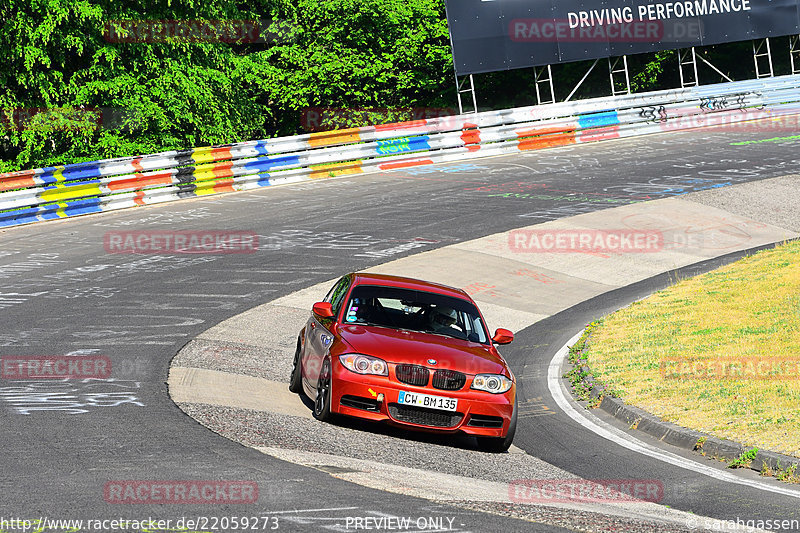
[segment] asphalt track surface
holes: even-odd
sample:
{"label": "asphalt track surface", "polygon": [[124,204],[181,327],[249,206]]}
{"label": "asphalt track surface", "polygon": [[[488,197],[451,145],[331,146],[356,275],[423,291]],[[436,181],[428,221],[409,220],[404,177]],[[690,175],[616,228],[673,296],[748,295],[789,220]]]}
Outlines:
{"label": "asphalt track surface", "polygon": [[[102,354],[112,359],[113,380],[80,382],[0,380],[3,457],[0,479],[0,518],[38,519],[177,518],[191,516],[277,516],[281,531],[320,531],[346,516],[431,516],[455,518],[453,531],[552,531],[556,528],[372,490],[331,478],[327,473],[279,461],[215,435],[181,412],[168,397],[165,382],[170,359],[194,336],[232,315],[310,285],[412,253],[554,219],[626,204],[800,172],[796,140],[736,146],[732,142],[774,137],[776,133],[706,130],[615,141],[430,167],[292,185],[0,231],[0,356]],[[587,479],[662,479],[683,488],[666,492],[665,505],[717,518],[800,518],[797,500],[716,481],[627,452],[558,415],[521,419],[515,444],[529,453]],[[667,283],[662,276],[585,303],[527,328],[504,353],[520,378],[522,397],[547,397],[544,375],[554,352],[586,322]],[[251,505],[126,505],[105,503],[102,490],[109,480],[249,480],[259,483],[259,501]],[[259,235],[258,253],[207,256],[107,254],[102,241],[107,232],[143,229],[253,231]],[[309,510],[317,519],[302,520],[303,510]]]}

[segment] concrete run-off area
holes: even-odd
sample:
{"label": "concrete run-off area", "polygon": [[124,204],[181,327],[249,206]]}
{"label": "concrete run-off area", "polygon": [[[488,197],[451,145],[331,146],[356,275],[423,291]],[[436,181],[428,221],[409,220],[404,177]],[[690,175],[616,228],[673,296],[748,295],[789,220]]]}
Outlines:
{"label": "concrete run-off area", "polygon": [[[354,421],[336,425],[323,424],[311,418],[309,405],[286,388],[297,338],[314,302],[323,299],[335,278],[251,309],[212,327],[187,344],[173,360],[169,378],[170,395],[183,410],[217,433],[284,460],[328,470],[333,475],[370,487],[416,495],[439,501],[480,503],[481,507],[510,505],[508,486],[515,479],[569,479],[575,476],[513,447],[510,454],[482,454],[455,438],[452,443],[424,435],[412,435],[389,428],[379,430]],[[800,176],[789,176],[612,208],[547,222],[417,254],[368,269],[372,272],[416,277],[465,289],[478,303],[492,331],[501,326],[517,332],[539,321],[596,296],[672,270],[711,258],[799,237],[800,219],[794,206],[800,203]],[[631,526],[660,524],[664,530],[682,530],[687,514],[653,503],[600,503],[545,505],[539,517],[557,508],[596,514]],[[658,240],[641,240],[637,250],[635,235],[658,235]],[[592,239],[563,237],[592,231]],[[627,248],[609,249],[627,239]],[[548,245],[562,238],[559,250]],[[604,247],[592,246],[601,240]]]}

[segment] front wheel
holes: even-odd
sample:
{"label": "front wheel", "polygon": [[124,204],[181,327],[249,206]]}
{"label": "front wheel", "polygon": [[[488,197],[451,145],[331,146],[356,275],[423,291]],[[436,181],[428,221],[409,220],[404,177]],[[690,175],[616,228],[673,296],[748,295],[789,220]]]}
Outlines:
{"label": "front wheel", "polygon": [[476,437],[479,449],[484,452],[499,453],[506,452],[510,447],[513,441],[515,435],[517,423],[517,404],[515,398],[514,408],[508,431],[505,437]]}
{"label": "front wheel", "polygon": [[330,361],[326,359],[323,364],[317,384],[317,391],[316,398],[314,403],[313,416],[320,421],[329,421],[332,419],[331,408],[331,368]]}
{"label": "front wheel", "polygon": [[298,393],[302,392],[302,363],[300,359],[301,345],[298,339],[296,354],[295,352],[293,367],[290,378],[289,390],[294,393]]}

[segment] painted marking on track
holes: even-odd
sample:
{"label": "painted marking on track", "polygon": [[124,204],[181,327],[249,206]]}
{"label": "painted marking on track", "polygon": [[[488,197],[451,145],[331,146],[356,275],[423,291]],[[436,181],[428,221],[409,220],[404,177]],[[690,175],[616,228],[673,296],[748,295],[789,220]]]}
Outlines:
{"label": "painted marking on track", "polygon": [[569,340],[554,356],[548,368],[547,384],[552,397],[565,414],[582,426],[590,431],[627,449],[675,466],[722,481],[741,485],[800,499],[800,491],[778,486],[772,486],[756,480],[741,478],[733,474],[721,471],[661,449],[643,442],[600,420],[593,415],[580,412],[572,406],[565,394],[560,376],[560,369],[561,363],[566,357],[570,346],[576,343],[583,332],[581,331]]}
{"label": "painted marking on track", "polygon": [[320,512],[331,511],[354,510],[359,508],[357,507],[343,507],[339,508],[331,508],[309,509],[286,510],[284,511],[269,511],[261,514],[268,515],[281,514],[299,513]]}

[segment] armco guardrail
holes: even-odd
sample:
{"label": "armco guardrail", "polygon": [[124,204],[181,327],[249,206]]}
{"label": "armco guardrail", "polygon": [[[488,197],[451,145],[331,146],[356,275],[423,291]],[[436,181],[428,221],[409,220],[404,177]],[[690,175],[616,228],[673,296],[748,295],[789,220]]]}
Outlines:
{"label": "armco guardrail", "polygon": [[245,190],[275,184],[376,170],[386,170],[559,146],[691,128],[711,124],[732,123],[778,115],[800,113],[800,76],[796,75],[554,104],[366,127],[121,158],[0,174],[0,226],[9,226],[163,202],[204,195]]}

